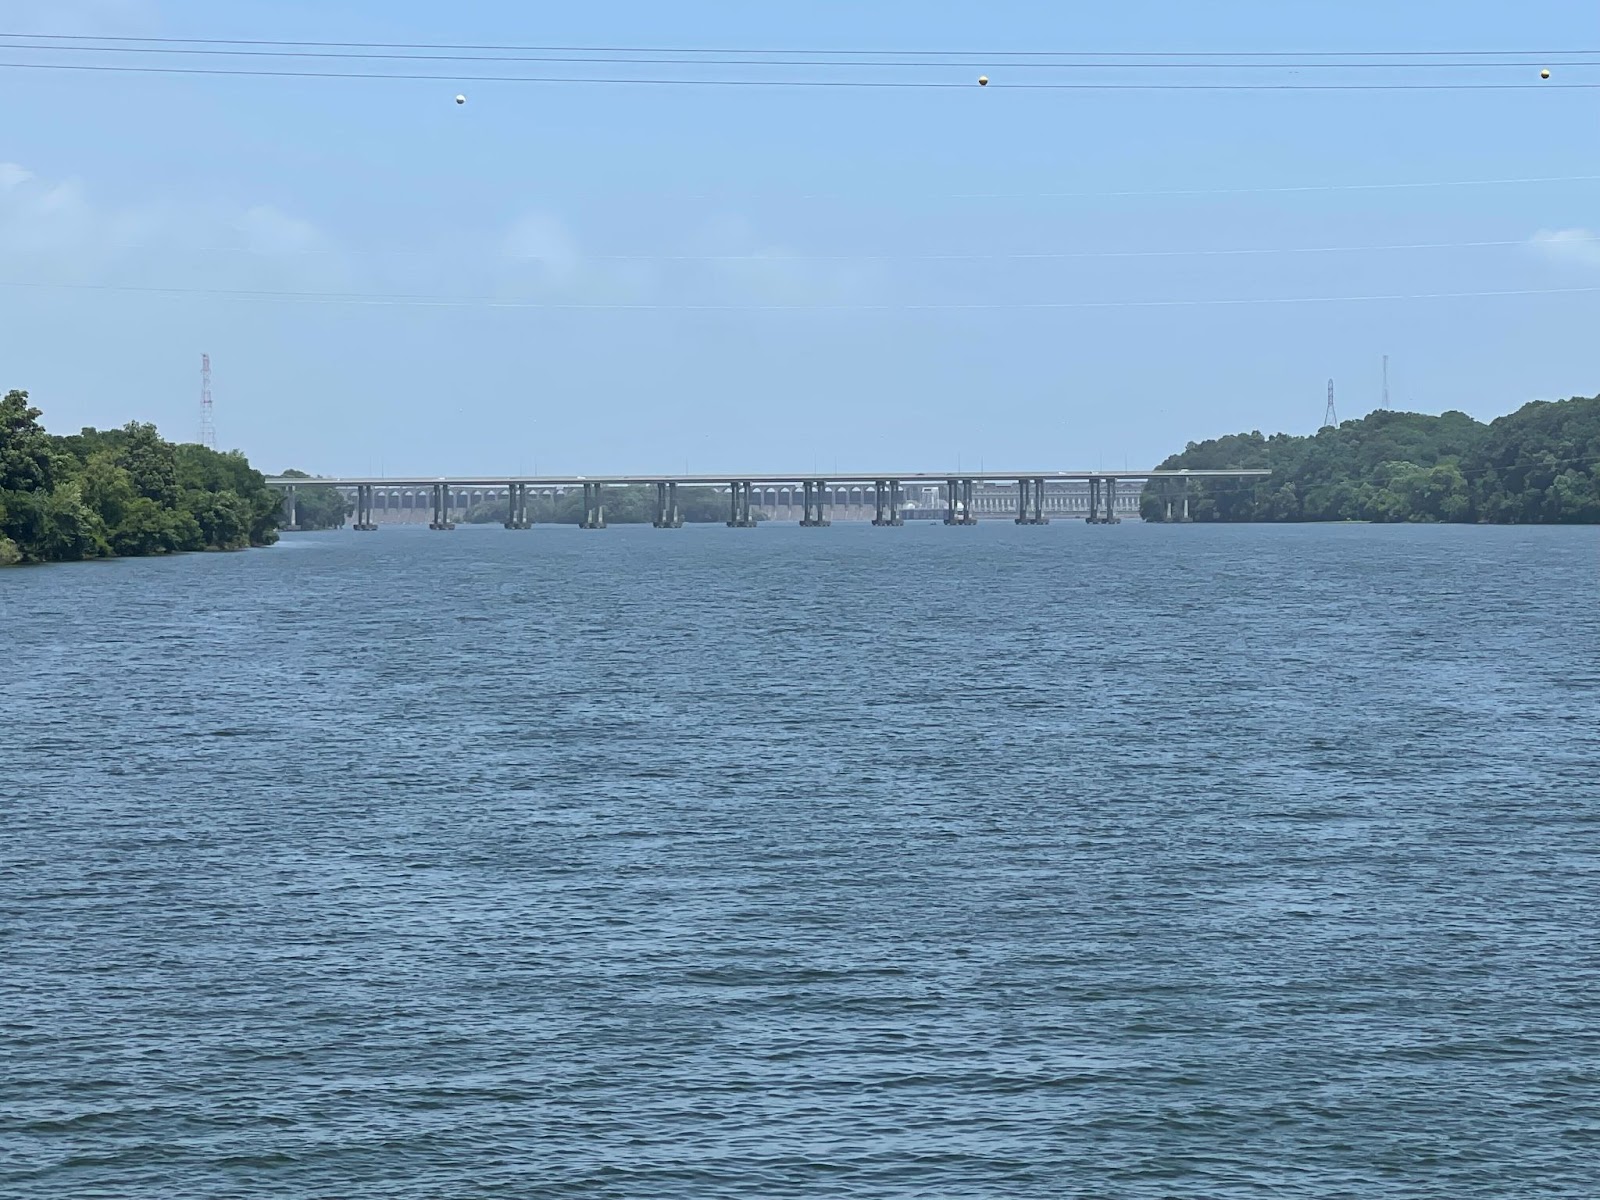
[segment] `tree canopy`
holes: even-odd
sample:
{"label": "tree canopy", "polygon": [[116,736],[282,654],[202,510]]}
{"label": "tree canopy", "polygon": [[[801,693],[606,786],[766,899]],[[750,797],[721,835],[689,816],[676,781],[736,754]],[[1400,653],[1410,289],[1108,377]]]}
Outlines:
{"label": "tree canopy", "polygon": [[353,503],[334,486],[315,486],[315,477],[297,469],[288,469],[282,473],[285,477],[307,480],[308,486],[296,486],[295,505],[297,526],[303,530],[320,530],[342,528],[353,509]]}
{"label": "tree canopy", "polygon": [[[1190,516],[1199,521],[1378,521],[1520,523],[1600,523],[1600,397],[1532,403],[1487,425],[1454,410],[1438,416],[1381,410],[1307,437],[1251,432],[1191,444],[1159,465],[1162,471],[1265,467],[1273,474],[1259,481],[1190,481]],[[1154,482],[1146,490],[1142,506],[1146,519],[1164,520],[1170,485]]]}
{"label": "tree canopy", "polygon": [[84,429],[75,435],[57,436],[46,433],[25,391],[10,391],[0,402],[0,563],[62,561],[265,545],[276,541],[279,498],[239,452],[221,453],[195,444],[177,445],[162,439],[153,425],[134,422],[115,430]]}

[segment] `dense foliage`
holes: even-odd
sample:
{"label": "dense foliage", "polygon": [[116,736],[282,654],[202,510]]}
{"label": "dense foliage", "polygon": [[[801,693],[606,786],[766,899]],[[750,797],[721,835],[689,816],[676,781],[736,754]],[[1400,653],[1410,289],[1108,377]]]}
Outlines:
{"label": "dense foliage", "polygon": [[[353,511],[353,502],[343,493],[331,486],[296,486],[295,515],[298,528],[302,530],[320,530],[342,528]],[[285,477],[314,481],[314,477],[294,468],[283,471]]]}
{"label": "dense foliage", "polygon": [[[655,518],[656,492],[654,486],[606,487],[603,496],[607,524],[650,524]],[[678,506],[684,521],[693,524],[726,522],[730,515],[730,497],[713,488],[681,486],[678,490]],[[542,494],[530,497],[531,515],[536,523],[577,524],[582,519],[583,503],[581,490],[573,490],[554,500]],[[502,523],[507,519],[508,505],[504,499],[473,506],[462,520],[473,524]]]}
{"label": "dense foliage", "polygon": [[[1263,467],[1273,474],[1259,481],[1189,481],[1191,517],[1205,521],[1338,521],[1345,520],[1513,523],[1600,523],[1600,397],[1533,403],[1486,426],[1457,411],[1435,416],[1381,410],[1307,437],[1248,433],[1193,444],[1161,464],[1163,471]],[[1146,490],[1142,508],[1147,520],[1164,520],[1167,496],[1158,482]]]}
{"label": "dense foliage", "polygon": [[27,392],[11,391],[0,402],[0,563],[66,561],[116,555],[129,556],[271,544],[275,541],[280,500],[239,452],[222,454],[198,445],[176,445],[160,438],[154,426],[135,422],[117,430],[85,429],[73,436],[52,436],[39,424],[40,410],[29,406]]}

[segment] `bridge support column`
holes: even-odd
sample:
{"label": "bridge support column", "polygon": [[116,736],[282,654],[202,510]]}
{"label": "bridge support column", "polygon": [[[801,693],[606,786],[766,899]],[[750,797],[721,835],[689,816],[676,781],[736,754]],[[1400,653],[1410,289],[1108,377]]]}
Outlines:
{"label": "bridge support column", "polygon": [[297,495],[295,487],[291,485],[285,489],[283,500],[282,530],[286,532],[298,531]]}
{"label": "bridge support column", "polygon": [[369,484],[357,485],[356,493],[355,520],[353,528],[357,532],[375,531],[377,527],[373,516],[373,500],[374,486]]}
{"label": "bridge support column", "polygon": [[655,509],[652,523],[654,528],[681,528],[683,521],[678,501],[678,483],[660,482],[655,486],[657,491]]}
{"label": "bridge support column", "polygon": [[1187,482],[1185,482],[1182,497],[1182,513],[1181,517],[1182,521],[1187,522],[1191,520],[1190,509],[1190,500]]}
{"label": "bridge support column", "polygon": [[1016,525],[1038,525],[1047,523],[1042,513],[1043,495],[1043,480],[1038,478],[1019,478],[1017,482],[1018,496],[1018,506],[1015,521]]}
{"label": "bridge support column", "polygon": [[1088,480],[1088,511],[1086,522],[1090,524],[1099,524],[1100,480],[1091,476]]}
{"label": "bridge support column", "polygon": [[727,524],[729,528],[755,528],[756,522],[752,515],[750,502],[752,487],[750,482],[733,481],[730,485],[730,518]]}
{"label": "bridge support column", "polygon": [[1120,523],[1121,519],[1116,510],[1117,488],[1116,489],[1117,480],[1113,477],[1109,477],[1105,480],[1104,501],[1105,513],[1102,524],[1115,524]]}
{"label": "bridge support column", "polygon": [[507,517],[503,527],[513,530],[522,530],[531,528],[528,511],[527,484],[509,483],[507,490]]}
{"label": "bridge support column", "polygon": [[888,480],[875,482],[876,504],[876,516],[872,525],[880,527],[896,527],[904,525],[901,514],[901,486],[899,480]]}
{"label": "bridge support column", "polygon": [[804,481],[802,486],[803,494],[803,516],[801,527],[812,528],[826,527],[831,523],[824,513],[824,508],[828,485],[822,481]]}
{"label": "bridge support column", "polygon": [[961,526],[976,525],[977,519],[973,507],[973,485],[970,479],[949,478],[946,482],[946,508],[944,524],[948,526]]}
{"label": "bridge support column", "polygon": [[597,483],[585,482],[583,486],[583,512],[580,522],[580,529],[597,530],[606,528],[603,497],[603,486]]}
{"label": "bridge support column", "polygon": [[453,506],[453,494],[449,485],[444,483],[432,484],[434,513],[429,528],[436,531],[448,531],[456,529],[450,518]]}

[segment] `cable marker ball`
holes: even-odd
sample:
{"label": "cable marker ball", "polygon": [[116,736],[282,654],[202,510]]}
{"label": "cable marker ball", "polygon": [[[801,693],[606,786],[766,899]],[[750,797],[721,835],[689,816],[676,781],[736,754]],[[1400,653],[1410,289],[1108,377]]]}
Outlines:
{"label": "cable marker ball", "polygon": [[987,86],[989,82],[989,78],[986,76],[980,76],[977,81],[980,86]]}
{"label": "cable marker ball", "polygon": [[456,105],[464,105],[466,102],[466,97],[462,94],[458,94],[455,98]]}
{"label": "cable marker ball", "polygon": [[1549,79],[1551,72],[1547,69],[1542,69],[1540,73],[1541,79]]}

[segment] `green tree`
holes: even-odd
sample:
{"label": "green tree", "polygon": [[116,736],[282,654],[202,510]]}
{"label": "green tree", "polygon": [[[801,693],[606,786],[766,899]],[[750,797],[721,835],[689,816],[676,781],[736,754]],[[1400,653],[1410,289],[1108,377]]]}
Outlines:
{"label": "green tree", "polygon": [[72,561],[101,556],[109,552],[103,521],[84,503],[79,485],[72,482],[62,484],[45,494],[42,506],[42,535],[36,547],[39,561]]}
{"label": "green tree", "polygon": [[93,453],[85,463],[78,477],[81,494],[85,504],[96,513],[109,530],[122,524],[130,504],[139,497],[128,471],[117,464],[115,455],[111,451],[101,450]]}
{"label": "green tree", "polygon": [[314,477],[302,471],[291,469],[283,471],[283,476],[310,481],[307,485],[299,485],[296,489],[296,509],[299,528],[314,530],[342,528],[353,511],[353,504],[345,495],[332,486],[316,486]]}
{"label": "green tree", "polygon": [[276,540],[279,497],[239,453],[221,454],[201,446],[176,446],[160,438],[154,426],[135,422],[116,430],[81,429],[77,434],[57,438],[45,432],[25,392],[10,392],[0,403],[0,563],[66,561],[110,554],[136,555],[269,544]]}
{"label": "green tree", "polygon": [[111,533],[111,548],[117,555],[128,556],[164,554],[180,549],[171,511],[161,508],[156,502],[145,496],[136,496],[128,503],[123,519]]}
{"label": "green tree", "polygon": [[49,490],[57,481],[56,461],[57,454],[50,437],[39,423],[40,410],[29,405],[27,392],[12,390],[0,402],[0,492],[32,492]]}
{"label": "green tree", "polygon": [[[1304,437],[1254,432],[1193,443],[1160,465],[1164,470],[1266,467],[1273,474],[1256,482],[1194,480],[1191,484],[1191,516],[1201,521],[1383,521],[1600,522],[1600,398],[1579,398],[1555,403],[1535,402],[1486,426],[1454,410],[1439,416],[1383,411]],[[1165,519],[1164,504],[1145,503],[1146,518]],[[1153,482],[1145,500],[1158,499],[1160,484]]]}
{"label": "green tree", "polygon": [[183,511],[195,524],[195,535],[202,547],[227,550],[244,548],[249,545],[254,514],[248,501],[231,490],[215,491],[186,490],[183,494]]}
{"label": "green tree", "polygon": [[116,451],[116,463],[127,471],[136,492],[165,508],[175,508],[179,492],[176,447],[160,438],[153,424],[130,422],[121,432]]}

